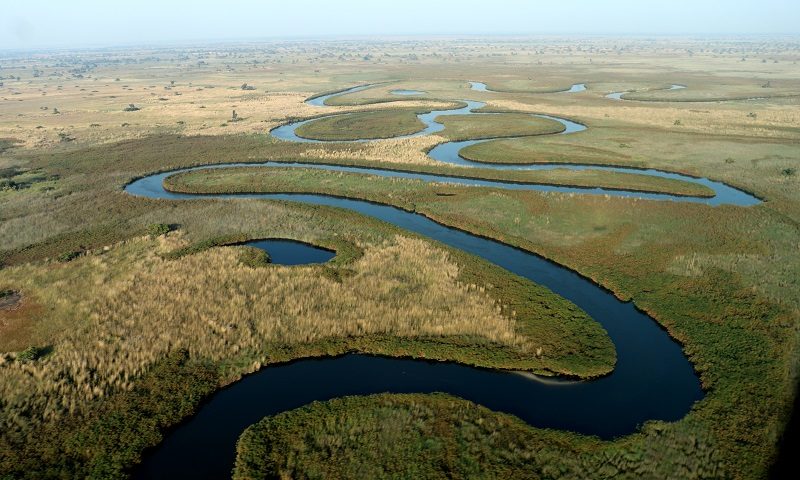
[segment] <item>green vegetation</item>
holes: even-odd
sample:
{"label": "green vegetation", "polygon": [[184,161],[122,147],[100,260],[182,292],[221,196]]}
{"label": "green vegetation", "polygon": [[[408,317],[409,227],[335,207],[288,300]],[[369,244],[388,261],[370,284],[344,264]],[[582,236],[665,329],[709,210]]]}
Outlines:
{"label": "green vegetation", "polygon": [[33,170],[24,170],[17,167],[8,167],[6,168],[0,168],[0,192],[22,190],[36,186],[38,191],[48,190],[52,189],[58,177],[57,175],[46,175],[41,169]]}
{"label": "green vegetation", "polygon": [[173,230],[170,225],[162,223],[155,223],[147,226],[146,229],[149,236],[153,237],[157,237],[168,233]]}
{"label": "green vegetation", "polygon": [[561,84],[551,82],[546,86],[539,83],[542,80],[535,81],[531,78],[525,79],[514,78],[503,80],[489,80],[485,82],[488,90],[497,93],[518,93],[541,94],[565,92],[576,82],[569,80],[560,80]]}
{"label": "green vegetation", "polygon": [[[439,140],[431,137],[372,143],[296,144],[269,138],[270,127],[323,112],[303,103],[311,92],[364,83],[395,82],[329,100],[332,105],[363,105],[393,100],[383,107],[406,113],[465,98],[486,100],[490,111],[517,112],[505,118],[447,119],[452,137],[497,134],[499,126],[529,132],[539,129],[517,114],[542,112],[571,118],[590,126],[584,133],[487,142],[466,152],[481,162],[575,162],[663,169],[713,178],[753,191],[767,200],[753,209],[461,187],[296,169],[249,170],[172,178],[173,186],[230,190],[314,191],[378,200],[541,254],[578,271],[649,312],[680,341],[707,388],[707,397],[679,422],[646,424],[641,432],[611,442],[535,428],[460,400],[441,396],[380,396],[332,401],[276,416],[251,430],[239,465],[254,471],[320,472],[333,478],[363,471],[370,476],[493,476],[678,478],[764,478],[795,393],[798,359],[800,197],[797,113],[797,47],[787,43],[684,40],[667,56],[661,46],[601,39],[554,40],[538,44],[508,38],[502,42],[285,44],[278,48],[214,47],[218,55],[163,49],[10,57],[3,62],[5,96],[0,99],[0,138],[22,140],[0,142],[0,292],[14,291],[0,300],[0,478],[120,478],[167,429],[194,412],[201,400],[245,373],[276,362],[351,351],[443,359],[493,367],[597,375],[614,366],[614,352],[600,326],[547,291],[473,258],[346,211],[274,201],[159,201],[129,196],[120,190],[129,180],[154,171],[221,162],[298,161],[368,166],[508,180],[689,192],[699,187],[629,175],[562,172],[500,172],[436,164],[423,154]],[[229,241],[271,237],[292,238],[337,249],[337,257],[326,265],[284,269]],[[552,91],[586,80],[590,91],[578,94],[479,93],[467,88],[473,78],[499,90]],[[671,102],[613,102],[601,97],[607,91],[629,91]],[[688,104],[671,100],[734,98],[743,96],[770,97],[759,101]],[[387,95],[397,85],[427,91],[426,101]],[[654,91],[669,81],[691,86],[683,91]],[[399,131],[388,118],[377,125],[391,136]],[[69,263],[57,259],[71,252],[81,253]],[[159,224],[180,226],[166,236]],[[259,90],[242,90],[245,79]]]}
{"label": "green vegetation", "polygon": [[35,346],[30,346],[23,351],[17,354],[15,360],[25,363],[34,361],[38,359],[43,353],[41,349]]}
{"label": "green vegetation", "polygon": [[337,115],[314,120],[297,128],[296,134],[303,138],[332,141],[348,141],[360,139],[373,139],[388,138],[412,134],[424,130],[424,125],[416,116],[419,112],[415,110],[393,110],[386,110],[352,113]]}
{"label": "green vegetation", "polygon": [[[585,197],[542,196],[531,192],[478,190],[461,187],[437,187],[436,192],[448,191],[448,196],[424,194],[430,187],[416,183],[405,189],[392,188],[392,197],[372,195],[366,186],[382,181],[360,182],[360,191],[339,180],[335,183],[303,183],[304,189],[322,193],[334,191],[361,198],[375,199],[412,209],[447,224],[495,238],[541,254],[584,273],[650,312],[687,346],[687,350],[710,394],[687,418],[707,424],[731,471],[752,468],[754,472],[769,465],[771,440],[780,427],[787,398],[791,398],[791,373],[784,368],[797,362],[796,335],[790,327],[796,299],[791,293],[797,286],[796,266],[791,258],[798,229],[764,207],[746,208],[704,206]],[[288,179],[282,179],[270,171],[274,184],[257,172],[240,173],[228,171],[231,189],[241,180],[247,191],[258,191],[259,182],[268,190],[294,188]],[[768,428],[754,428],[748,419],[758,416]],[[208,173],[212,178],[225,181],[225,171]],[[770,261],[757,254],[762,251],[773,251]],[[787,268],[766,267],[776,259]],[[771,389],[755,388],[767,379]],[[193,176],[202,186],[204,171]],[[220,182],[212,190],[225,191]],[[179,182],[194,173],[172,179]],[[736,405],[735,412],[727,411],[730,405]]]}
{"label": "green vegetation", "polygon": [[205,251],[211,248],[241,243],[249,240],[249,236],[243,233],[223,235],[206,239],[178,248],[171,250],[163,255],[165,258],[173,260],[187,255],[191,255]]}
{"label": "green vegetation", "polygon": [[530,114],[512,113],[466,116],[464,115],[443,115],[436,118],[438,122],[444,124],[446,128],[441,134],[451,140],[461,140],[500,137],[529,136],[559,133],[564,130],[563,125],[556,121],[537,117]]}
{"label": "green vegetation", "polygon": [[264,250],[252,247],[245,247],[240,255],[239,259],[242,264],[254,268],[267,266],[271,263],[271,259],[268,253]]}
{"label": "green vegetation", "polygon": [[696,427],[685,425],[677,428],[654,422],[644,428],[643,433],[615,442],[605,442],[564,432],[532,429],[518,419],[445,395],[382,395],[348,397],[317,403],[266,418],[245,430],[238,442],[234,479],[295,478],[299,479],[394,478],[531,478],[620,478],[624,479],[657,478],[714,479],[725,476],[725,471],[711,443]]}
{"label": "green vegetation", "polygon": [[[6,430],[0,439],[0,470],[5,478],[24,479],[59,478],[125,478],[127,470],[140,461],[142,451],[157,444],[161,440],[164,429],[194,412],[201,400],[218,387],[218,370],[211,364],[191,361],[186,351],[177,351],[156,363],[137,383],[133,389],[102,399],[97,399],[70,415],[43,425],[26,436],[21,437],[15,432]],[[47,439],[42,441],[32,441],[32,439]]]}
{"label": "green vegetation", "polygon": [[655,168],[698,176],[708,176],[756,193],[760,196],[795,203],[794,196],[788,191],[792,184],[786,182],[781,169],[792,168],[795,149],[789,142],[766,138],[757,138],[734,135],[711,135],[678,131],[669,132],[630,126],[595,126],[577,135],[568,135],[496,140],[473,145],[462,150],[461,155],[470,160],[488,163],[526,164],[531,163],[572,163],[626,166],[636,168]]}
{"label": "green vegetation", "polygon": [[16,146],[17,143],[22,143],[15,139],[5,138],[0,138],[0,154],[2,154]]}
{"label": "green vegetation", "polygon": [[57,258],[58,262],[66,263],[71,261],[77,258],[81,255],[82,251],[70,251],[60,254]]}
{"label": "green vegetation", "polygon": [[[278,189],[301,193],[306,192],[332,193],[352,191],[378,202],[386,192],[396,195],[396,191],[408,191],[417,190],[422,181],[416,180],[386,178],[368,174],[338,172],[334,173],[314,169],[284,168],[239,167],[231,169],[201,169],[168,177],[164,183],[171,191],[187,193],[224,193],[228,192],[247,193],[269,192]],[[714,192],[704,186],[676,180],[624,173],[583,170],[556,169],[547,171],[531,171],[509,177],[524,178],[526,183],[537,183],[549,185],[616,188],[626,190],[667,193],[681,195],[712,196]],[[407,208],[411,208],[416,200],[410,199]],[[436,192],[426,191],[431,196]]]}

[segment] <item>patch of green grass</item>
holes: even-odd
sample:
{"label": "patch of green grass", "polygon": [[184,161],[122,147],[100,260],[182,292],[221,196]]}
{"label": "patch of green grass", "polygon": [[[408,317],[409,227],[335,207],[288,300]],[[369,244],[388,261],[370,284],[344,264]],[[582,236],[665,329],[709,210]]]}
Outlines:
{"label": "patch of green grass", "polygon": [[196,254],[211,248],[242,243],[251,239],[250,236],[244,233],[234,233],[206,239],[169,252],[164,255],[164,258],[172,260],[188,255]]}
{"label": "patch of green grass", "polygon": [[245,247],[244,246],[239,258],[241,263],[252,268],[257,268],[266,266],[271,264],[271,259],[269,253],[261,249],[253,247]]}
{"label": "patch of green grass", "polygon": [[66,263],[71,261],[77,258],[81,255],[82,251],[68,251],[61,254],[57,257],[58,262]]}
{"label": "patch of green grass", "polygon": [[31,346],[20,352],[17,355],[15,360],[26,363],[35,361],[43,354],[42,349],[35,346]]}
{"label": "patch of green grass", "polygon": [[[167,188],[173,191],[188,193],[213,193],[236,192],[243,193],[268,192],[275,188],[298,192],[331,192],[335,188],[340,192],[351,189],[379,202],[382,195],[388,193],[396,196],[400,192],[420,189],[424,182],[399,178],[391,179],[368,174],[326,172],[314,169],[282,168],[264,168],[254,167],[230,169],[202,169],[169,177],[164,181]],[[502,175],[521,180],[505,180],[546,185],[614,188],[629,191],[667,193],[705,197],[713,196],[713,191],[702,185],[670,179],[625,173],[584,170],[557,169],[545,171],[532,171]],[[427,189],[428,194],[434,193]]]}
{"label": "patch of green grass", "polygon": [[650,423],[642,433],[616,442],[602,442],[596,439],[558,431],[533,429],[514,417],[494,412],[466,401],[442,394],[381,394],[371,396],[347,397],[321,402],[266,418],[245,430],[238,440],[234,479],[296,478],[301,479],[392,478],[425,479],[470,478],[607,478],[622,479],[657,478],[714,479],[726,476],[719,457],[705,435],[694,426],[667,429],[660,423]]}
{"label": "patch of green grass", "polygon": [[0,192],[5,191],[16,191],[30,188],[35,185],[41,187],[36,190],[41,191],[44,189],[52,189],[55,181],[59,179],[57,175],[47,175],[41,169],[31,170],[23,170],[16,167],[0,168]]}
{"label": "patch of green grass", "polygon": [[152,237],[157,237],[168,233],[173,229],[170,225],[162,223],[155,223],[147,226],[146,229],[148,235]]}
{"label": "patch of green grass", "polygon": [[21,143],[19,140],[7,138],[0,138],[0,154],[2,154],[16,146],[16,144]]}
{"label": "patch of green grass", "polygon": [[303,138],[332,141],[346,141],[362,139],[373,139],[388,138],[412,134],[422,130],[426,127],[417,117],[417,110],[399,110],[387,110],[342,114],[311,121],[297,128],[296,134]]}
{"label": "patch of green grass", "polygon": [[564,130],[564,126],[560,123],[552,120],[536,117],[530,114],[518,113],[502,113],[504,114],[481,115],[444,115],[437,117],[436,121],[445,125],[442,135],[454,141],[500,137],[533,136],[558,133]]}

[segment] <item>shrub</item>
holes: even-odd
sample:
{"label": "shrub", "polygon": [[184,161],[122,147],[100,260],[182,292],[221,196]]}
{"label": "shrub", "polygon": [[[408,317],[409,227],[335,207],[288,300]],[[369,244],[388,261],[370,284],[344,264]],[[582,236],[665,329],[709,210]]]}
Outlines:
{"label": "shrub", "polygon": [[65,252],[61,254],[57,257],[57,260],[62,263],[66,263],[71,261],[80,256],[81,252],[79,251],[68,251],[70,252]]}
{"label": "shrub", "polygon": [[19,142],[19,141],[15,139],[5,138],[0,138],[0,154],[16,146],[14,145]]}
{"label": "shrub", "polygon": [[249,247],[244,249],[240,255],[239,259],[242,264],[252,268],[256,268],[266,266],[271,263],[271,259],[269,255],[266,251],[251,247]]}
{"label": "shrub", "polygon": [[17,354],[16,359],[21,362],[26,363],[34,361],[38,359],[41,355],[42,351],[37,347],[33,346],[29,346],[29,347]]}
{"label": "shrub", "polygon": [[164,235],[172,231],[172,227],[170,225],[162,223],[154,223],[156,224],[151,224],[146,227],[147,236],[148,234],[152,238]]}

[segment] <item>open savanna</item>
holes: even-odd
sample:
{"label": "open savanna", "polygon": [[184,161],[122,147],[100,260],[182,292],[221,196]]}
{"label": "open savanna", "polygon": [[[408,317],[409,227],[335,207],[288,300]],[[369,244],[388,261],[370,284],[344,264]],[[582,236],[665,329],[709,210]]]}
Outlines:
{"label": "open savanna", "polygon": [[[681,342],[707,389],[707,396],[680,422],[647,424],[641,432],[608,443],[568,433],[540,430],[460,400],[440,396],[370,397],[317,404],[265,420],[240,442],[241,463],[345,476],[361,465],[392,467],[399,458],[410,472],[474,474],[478,464],[500,476],[539,472],[544,476],[709,477],[760,478],[766,475],[794,393],[798,348],[798,251],[797,98],[777,96],[798,89],[798,44],[759,40],[565,39],[435,40],[391,42],[338,41],[224,45],[172,49],[59,52],[31,56],[3,52],[0,63],[0,291],[20,296],[13,309],[0,310],[2,409],[0,473],[23,478],[122,478],[143,452],[219,387],[260,366],[295,358],[351,351],[445,359],[486,366],[593,376],[612,369],[615,353],[602,329],[574,307],[541,288],[476,259],[355,214],[273,201],[158,201],[131,197],[120,190],[131,179],[157,171],[209,163],[275,160],[335,163],[520,181],[609,186],[682,193],[698,187],[630,175],[557,172],[496,172],[435,164],[423,152],[446,139],[496,134],[503,128],[537,129],[545,125],[517,113],[549,113],[587,123],[589,130],[577,134],[491,142],[467,152],[480,161],[560,161],[653,167],[712,177],[746,188],[767,201],[750,209],[474,188],[289,169],[231,171],[174,178],[192,188],[320,192],[379,200],[536,252],[574,269],[648,311]],[[268,130],[289,121],[334,113],[441,108],[464,99],[487,101],[487,111],[516,111],[506,118],[445,118],[450,134],[356,144],[293,144],[269,138]],[[325,265],[304,267],[252,266],[247,248],[223,245],[264,237],[295,238],[338,250],[337,258]],[[604,93],[647,89],[653,100],[769,93],[766,100],[712,102],[612,101]],[[331,99],[323,110],[303,103],[311,95],[369,83],[373,88]],[[479,81],[520,93],[475,92],[467,81]],[[581,93],[536,93],[584,82],[589,90]],[[403,98],[388,93],[397,87],[425,90],[425,96]],[[154,224],[172,225],[173,233],[150,239]],[[687,84],[685,91],[660,91],[671,83]],[[384,447],[402,441],[395,456]],[[265,451],[272,442],[287,449]],[[317,455],[321,444],[332,457]]]}

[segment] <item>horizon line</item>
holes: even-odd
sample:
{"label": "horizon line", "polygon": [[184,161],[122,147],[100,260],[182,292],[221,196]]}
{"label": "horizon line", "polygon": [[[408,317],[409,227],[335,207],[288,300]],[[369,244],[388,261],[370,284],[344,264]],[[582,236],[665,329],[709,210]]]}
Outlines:
{"label": "horizon line", "polygon": [[260,36],[256,37],[237,37],[206,39],[167,39],[148,42],[99,42],[92,44],[77,44],[66,46],[44,44],[26,47],[8,47],[0,46],[0,52],[6,53],[11,52],[39,52],[56,51],[122,49],[139,48],[167,48],[171,47],[257,43],[267,43],[281,41],[311,41],[321,42],[335,40],[359,40],[402,39],[449,38],[454,40],[462,38],[516,38],[520,39],[547,38],[628,38],[643,39],[652,37],[661,38],[681,38],[685,39],[700,38],[711,40],[773,38],[793,38],[800,41],[800,33],[783,33],[779,32],[761,33],[756,32],[746,33],[703,33],[691,32],[649,33],[645,32],[607,33],[596,32],[550,33],[515,32],[501,33],[472,32],[474,33],[404,33],[382,34],[333,34]]}

